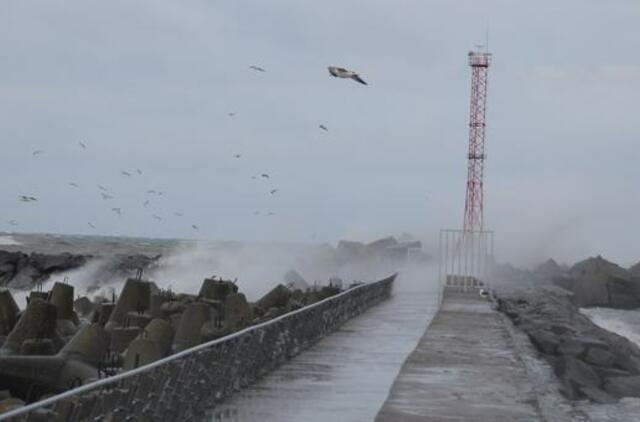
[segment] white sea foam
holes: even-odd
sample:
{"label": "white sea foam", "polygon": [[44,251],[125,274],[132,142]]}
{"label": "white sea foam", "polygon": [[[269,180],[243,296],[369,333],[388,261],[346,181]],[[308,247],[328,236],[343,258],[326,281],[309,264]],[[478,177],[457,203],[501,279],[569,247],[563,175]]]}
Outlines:
{"label": "white sea foam", "polygon": [[0,237],[0,246],[18,246],[22,245],[22,243],[17,241],[13,236],[7,235],[3,235],[1,236]]}
{"label": "white sea foam", "polygon": [[625,337],[640,346],[640,310],[625,310],[605,308],[584,308],[580,311],[586,315],[597,325],[607,330]]}

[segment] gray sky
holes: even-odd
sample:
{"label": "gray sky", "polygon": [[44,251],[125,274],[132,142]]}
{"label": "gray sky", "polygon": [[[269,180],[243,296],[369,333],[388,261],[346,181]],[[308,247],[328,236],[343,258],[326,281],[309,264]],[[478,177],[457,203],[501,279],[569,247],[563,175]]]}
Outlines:
{"label": "gray sky", "polygon": [[[515,262],[552,256],[572,260],[598,252],[627,264],[640,258],[637,235],[640,224],[638,94],[640,90],[640,2],[634,0],[494,1],[363,0],[359,1],[244,0],[224,1],[51,1],[5,0],[0,3],[0,143],[2,148],[0,230],[251,240],[333,241],[345,237],[369,239],[390,233],[434,234],[440,228],[461,226],[465,193],[469,74],[465,56],[474,43],[483,43],[488,23],[494,63],[490,70],[486,176],[486,222],[496,233],[499,253]],[[370,86],[330,77],[325,67],[334,64],[357,70]],[[115,199],[103,201],[96,184],[106,186]],[[38,203],[19,203],[20,194],[38,196]],[[144,194],[149,189],[166,191],[161,198]],[[266,73],[250,71],[249,65],[263,66]],[[268,172],[270,180],[250,178]],[[123,170],[133,173],[131,179],[119,173]],[[121,218],[110,209],[122,208]]]}

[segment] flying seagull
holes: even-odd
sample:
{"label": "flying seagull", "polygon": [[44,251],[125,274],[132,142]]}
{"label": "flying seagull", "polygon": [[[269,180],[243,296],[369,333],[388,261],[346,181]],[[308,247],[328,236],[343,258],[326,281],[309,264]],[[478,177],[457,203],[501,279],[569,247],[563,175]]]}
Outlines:
{"label": "flying seagull", "polygon": [[328,128],[323,124],[320,124],[319,127],[321,129],[328,132]]}
{"label": "flying seagull", "polygon": [[233,117],[238,113],[234,112],[229,112],[226,114],[230,117]]}
{"label": "flying seagull", "polygon": [[120,173],[125,176],[130,177],[133,175],[130,172],[126,171],[121,171]]}
{"label": "flying seagull", "polygon": [[32,196],[20,195],[19,197],[21,202],[32,202],[37,201],[37,198],[36,198]]}
{"label": "flying seagull", "polygon": [[113,199],[113,196],[105,193],[103,192],[101,192],[102,199],[105,200]]}
{"label": "flying seagull", "polygon": [[94,225],[90,222],[88,222],[88,224],[92,229],[96,229],[96,226]]}
{"label": "flying seagull", "polygon": [[117,213],[119,217],[120,215],[121,217],[121,208],[115,207],[111,209],[113,211]]}
{"label": "flying seagull", "polygon": [[100,190],[104,191],[108,191],[109,190],[105,187],[99,184],[97,185]]}
{"label": "flying seagull", "polygon": [[150,201],[148,200],[146,200],[143,204],[144,207],[148,206]]}
{"label": "flying seagull", "polygon": [[163,220],[162,219],[161,217],[155,214],[153,214],[153,218],[159,221]]}
{"label": "flying seagull", "polygon": [[273,212],[268,212],[267,216],[272,216],[276,214]]}
{"label": "flying seagull", "polygon": [[140,175],[144,174],[143,173],[139,168],[136,168],[136,172]]}
{"label": "flying seagull", "polygon": [[235,154],[235,158],[240,158],[241,156],[241,154]]}
{"label": "flying seagull", "polygon": [[269,178],[270,176],[268,174],[264,173],[260,175],[262,176],[260,177],[265,178]]}
{"label": "flying seagull", "polygon": [[86,149],[87,148],[85,144],[83,142],[79,142],[79,145],[84,149]]}
{"label": "flying seagull", "polygon": [[250,69],[260,72],[265,72],[267,71],[263,68],[255,65],[253,65],[249,67]]}
{"label": "flying seagull", "polygon": [[192,225],[191,227],[195,230],[199,230],[197,225],[193,224]]}
{"label": "flying seagull", "polygon": [[79,185],[78,184],[73,182],[69,182],[68,184],[73,187],[75,188],[79,188]]}
{"label": "flying seagull", "polygon": [[182,213],[178,212],[174,212],[174,215],[178,217],[182,217],[183,215]]}
{"label": "flying seagull", "polygon": [[367,85],[367,83],[363,80],[362,80],[358,74],[352,71],[340,67],[332,66],[328,66],[328,70],[331,75],[338,78],[347,78],[352,79],[362,84]]}
{"label": "flying seagull", "polygon": [[42,150],[37,150],[33,151],[32,155],[35,157],[35,156],[39,155],[45,151]]}
{"label": "flying seagull", "polygon": [[270,194],[272,195],[276,193],[277,191],[277,189],[272,189],[271,191],[270,189]]}

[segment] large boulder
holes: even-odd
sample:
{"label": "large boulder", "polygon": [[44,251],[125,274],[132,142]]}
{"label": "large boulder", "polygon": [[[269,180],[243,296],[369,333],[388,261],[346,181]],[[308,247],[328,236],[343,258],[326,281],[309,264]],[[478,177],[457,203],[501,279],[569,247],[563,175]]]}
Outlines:
{"label": "large boulder", "polygon": [[621,398],[624,397],[640,397],[640,375],[634,375],[632,376],[626,376],[612,377],[608,379],[604,386],[605,391],[613,396]]}

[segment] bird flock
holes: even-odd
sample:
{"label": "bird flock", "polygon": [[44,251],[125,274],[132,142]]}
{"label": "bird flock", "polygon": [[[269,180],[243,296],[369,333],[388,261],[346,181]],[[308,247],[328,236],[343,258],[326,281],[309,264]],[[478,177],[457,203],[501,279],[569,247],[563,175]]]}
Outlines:
{"label": "bird flock", "polygon": [[[369,85],[355,72],[341,67],[333,66],[328,66],[328,70],[330,75],[336,78],[345,79],[350,79],[364,85]],[[141,202],[141,206],[145,208],[148,207],[152,199],[164,196],[166,192],[149,188],[145,193],[145,198]],[[102,184],[96,184],[97,190],[103,201],[111,201],[115,199],[115,194]],[[132,170],[119,170],[120,177],[130,178],[143,176],[143,172],[139,167]],[[38,198],[34,196],[25,194],[18,195],[19,201],[25,203],[33,203],[38,202]],[[110,206],[110,210],[119,217],[123,217],[124,211],[122,207]],[[264,73],[268,71],[262,66],[252,65],[248,68],[259,73]],[[264,212],[257,210],[252,213],[255,217],[259,215],[272,216],[276,214],[272,211]],[[262,174],[251,176],[254,180],[259,178],[267,180],[271,178],[268,173],[260,173]],[[31,152],[34,159],[44,154],[44,150],[38,149]],[[74,181],[69,181],[67,185],[74,189],[81,189],[80,185]],[[158,222],[163,220],[163,216],[153,213],[149,216]],[[87,221],[87,226],[96,231],[99,228],[91,221]],[[88,148],[87,143],[79,141],[78,145],[83,151]],[[319,124],[318,128],[324,132],[329,132],[328,127],[324,124]],[[8,224],[12,226],[19,226],[18,220],[13,219],[8,221]],[[280,191],[276,188],[271,188],[268,193],[273,196]],[[238,114],[234,111],[229,111],[226,116],[233,118]],[[179,218],[183,217],[183,213],[176,211],[171,214]],[[198,224],[192,223],[190,228],[195,231],[199,230]],[[243,155],[238,153],[234,155],[234,159],[240,159]]]}

